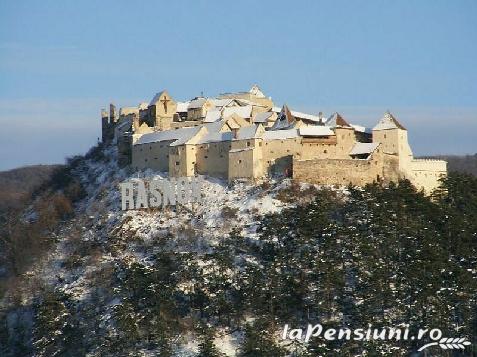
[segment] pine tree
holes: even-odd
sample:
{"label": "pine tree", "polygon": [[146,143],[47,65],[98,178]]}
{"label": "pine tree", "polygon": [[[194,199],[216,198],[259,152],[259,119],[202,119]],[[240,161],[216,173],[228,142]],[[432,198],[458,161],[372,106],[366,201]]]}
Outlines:
{"label": "pine tree", "polygon": [[268,330],[266,324],[262,321],[257,321],[253,324],[247,324],[245,328],[245,333],[244,340],[241,346],[239,354],[240,357],[277,357],[286,355],[284,349],[276,345],[272,334]]}
{"label": "pine tree", "polygon": [[72,303],[68,295],[55,290],[46,290],[42,299],[36,306],[34,337],[33,345],[37,356],[55,356],[64,354],[73,356],[80,355],[84,352],[82,345],[82,332],[78,325],[78,321],[72,312]]}
{"label": "pine tree", "polygon": [[199,352],[196,357],[220,357],[224,355],[219,352],[214,343],[214,334],[213,329],[204,325],[200,327],[200,333]]}

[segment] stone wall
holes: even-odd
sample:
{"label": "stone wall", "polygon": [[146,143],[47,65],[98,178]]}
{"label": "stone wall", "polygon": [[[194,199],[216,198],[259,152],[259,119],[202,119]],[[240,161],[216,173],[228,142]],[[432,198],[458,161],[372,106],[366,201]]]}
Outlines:
{"label": "stone wall", "polygon": [[245,178],[246,179],[254,179],[254,167],[255,163],[254,156],[254,148],[249,148],[239,149],[235,149],[229,152],[228,180],[231,181],[235,179]]}
{"label": "stone wall", "polygon": [[171,129],[177,129],[187,127],[191,127],[200,126],[204,124],[200,121],[195,121],[189,120],[187,121],[177,122],[175,121],[171,122]]}
{"label": "stone wall", "polygon": [[145,144],[137,145],[132,145],[132,162],[135,169],[142,169],[149,168],[163,172],[169,172],[169,146],[174,140],[169,140],[167,141],[163,141]]}
{"label": "stone wall", "polygon": [[293,178],[299,181],[317,184],[346,186],[350,184],[356,186],[363,186],[369,183],[376,182],[383,182],[398,181],[399,175],[397,168],[398,164],[397,157],[391,156],[377,151],[368,159],[320,159],[300,160],[295,158],[293,162]]}
{"label": "stone wall", "polygon": [[429,194],[440,185],[440,178],[447,176],[447,162],[440,160],[422,160],[414,159],[410,162],[409,169],[406,176],[413,184],[418,190],[423,189],[426,194]]}
{"label": "stone wall", "polygon": [[292,156],[301,155],[301,138],[296,138],[280,139],[263,141],[262,147],[263,163],[263,170],[265,175],[279,175],[281,176],[291,174],[292,168]]}
{"label": "stone wall", "polygon": [[180,145],[176,146],[169,147],[169,175],[174,177],[195,176],[195,169],[196,153],[194,145]]}
{"label": "stone wall", "polygon": [[195,167],[198,174],[226,178],[228,174],[229,154],[228,154],[232,144],[228,141],[224,141],[222,142],[204,143],[195,145],[196,155],[196,160]]}

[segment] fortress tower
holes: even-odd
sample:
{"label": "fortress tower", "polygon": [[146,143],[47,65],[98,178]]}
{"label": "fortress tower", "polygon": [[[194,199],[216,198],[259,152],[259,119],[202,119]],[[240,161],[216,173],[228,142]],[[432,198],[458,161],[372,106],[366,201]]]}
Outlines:
{"label": "fortress tower", "polygon": [[111,142],[114,136],[114,128],[117,121],[116,108],[111,102],[110,107],[109,115],[105,109],[103,109],[101,111],[102,137],[102,141],[103,143],[107,143]]}
{"label": "fortress tower", "polygon": [[101,115],[102,133],[102,142],[104,143],[107,139],[107,133],[109,125],[109,116],[108,112],[104,109],[102,109],[101,111]]}
{"label": "fortress tower", "polygon": [[407,131],[390,112],[386,112],[383,117],[373,129],[372,132],[372,138],[373,142],[380,142],[383,152],[397,156],[399,164],[399,171],[404,174],[408,169],[413,158],[413,154],[409,145]]}

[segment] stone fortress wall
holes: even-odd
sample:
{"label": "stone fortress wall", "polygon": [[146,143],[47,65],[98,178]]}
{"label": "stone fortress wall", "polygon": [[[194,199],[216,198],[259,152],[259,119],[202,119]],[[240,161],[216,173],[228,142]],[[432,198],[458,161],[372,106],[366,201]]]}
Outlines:
{"label": "stone fortress wall", "polygon": [[[119,119],[113,107],[106,121],[115,123],[114,135],[119,136],[118,145],[123,156],[134,169],[152,168],[176,177],[200,175],[206,175],[233,180],[237,179],[258,180],[275,175],[291,177],[299,181],[328,185],[363,185],[374,182],[388,183],[408,178],[417,188],[429,193],[439,185],[439,179],[447,174],[446,162],[438,160],[415,160],[408,142],[407,130],[388,111],[371,131],[359,126],[350,124],[336,112],[324,121],[322,116],[290,111],[286,105],[280,109],[273,106],[273,102],[255,86],[248,92],[230,93],[214,98],[195,98],[188,102],[175,102],[166,91],[158,93],[149,104],[134,108],[121,109]],[[109,123],[103,126],[103,141],[107,141],[111,135]],[[103,125],[107,113],[102,111]],[[125,129],[129,122],[129,132]]]}

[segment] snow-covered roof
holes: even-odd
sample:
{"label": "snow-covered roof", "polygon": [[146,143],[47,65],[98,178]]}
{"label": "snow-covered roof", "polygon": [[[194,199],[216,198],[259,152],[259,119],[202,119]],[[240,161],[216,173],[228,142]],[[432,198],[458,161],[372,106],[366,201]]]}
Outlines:
{"label": "snow-covered roof", "polygon": [[138,145],[151,143],[163,141],[169,141],[181,139],[185,138],[188,140],[197,133],[200,129],[200,127],[190,127],[188,128],[183,128],[172,130],[163,131],[159,131],[151,133],[144,134],[138,139],[134,145]]}
{"label": "snow-covered roof", "polygon": [[255,102],[256,101],[253,101],[241,98],[234,98],[235,101],[242,105],[251,105],[257,107],[267,107],[267,105]]}
{"label": "snow-covered roof", "polygon": [[221,117],[221,111],[219,110],[209,110],[206,115],[205,119],[204,120],[205,123],[211,123],[216,121],[220,119]]}
{"label": "snow-covered roof", "polygon": [[[320,122],[320,117],[315,115],[305,113],[297,111],[290,110],[291,115],[292,115],[297,118],[302,119],[308,120],[316,122]],[[272,111],[276,113],[280,113],[282,109],[278,107],[274,107],[273,106]]]}
{"label": "snow-covered roof", "polygon": [[209,132],[200,139],[197,143],[199,144],[217,142],[227,141],[231,141],[233,136],[233,132]]}
{"label": "snow-covered roof", "polygon": [[149,105],[155,105],[155,103],[157,103],[162,95],[167,94],[167,91],[165,90],[162,91],[157,93],[156,94],[150,102]]}
{"label": "snow-covered roof", "polygon": [[363,143],[357,142],[353,147],[350,153],[350,155],[358,155],[369,154],[375,151],[376,149],[379,145],[379,143]]}
{"label": "snow-covered roof", "polygon": [[228,107],[224,108],[222,112],[222,116],[225,118],[233,114],[234,113],[238,115],[243,118],[250,118],[251,116],[252,110],[252,106],[246,106],[238,107],[240,106],[236,106],[234,107]]}
{"label": "snow-covered roof", "polygon": [[300,112],[295,111],[291,111],[291,114],[295,117],[300,119],[311,120],[309,121],[319,122],[321,121],[319,116],[314,115]]}
{"label": "snow-covered roof", "polygon": [[194,109],[201,108],[207,100],[207,98],[198,98],[194,99],[189,102],[188,109]]}
{"label": "snow-covered roof", "polygon": [[254,84],[249,91],[249,93],[257,97],[258,98],[265,98],[265,96],[263,92],[261,90],[258,85]]}
{"label": "snow-covered roof", "polygon": [[291,114],[291,112],[288,107],[284,105],[281,110],[276,120],[273,125],[272,130],[276,130],[291,129],[296,121],[295,117]]}
{"label": "snow-covered roof", "polygon": [[187,112],[188,107],[190,102],[177,102],[177,107],[176,111],[179,112]]}
{"label": "snow-covered roof", "polygon": [[253,121],[257,123],[262,123],[267,122],[270,117],[275,113],[272,112],[259,112],[261,113],[257,113],[254,118]]}
{"label": "snow-covered roof", "polygon": [[335,128],[336,127],[350,127],[350,126],[347,121],[343,119],[343,118],[339,113],[335,112],[326,120],[325,125],[331,127]]}
{"label": "snow-covered roof", "polygon": [[224,120],[220,120],[212,123],[203,124],[205,125],[202,126],[206,128],[208,132],[219,132],[225,124],[225,122]]}
{"label": "snow-covered roof", "polygon": [[244,127],[243,127],[238,130],[237,135],[237,140],[244,140],[256,138],[259,135],[258,132],[259,125],[252,125]]}
{"label": "snow-covered roof", "polygon": [[307,127],[302,127],[298,129],[301,136],[328,136],[335,135],[335,134],[331,129],[330,127],[326,126],[305,126]]}
{"label": "snow-covered roof", "polygon": [[366,133],[371,133],[371,129],[369,128],[367,128],[363,126],[353,124],[349,124],[356,130],[354,131]]}
{"label": "snow-covered roof", "polygon": [[286,130],[273,130],[265,131],[263,135],[263,139],[266,140],[278,140],[291,138],[295,138],[299,137],[298,130],[296,129],[290,129]]}
{"label": "snow-covered roof", "polygon": [[214,99],[210,99],[210,100],[215,107],[217,107],[221,108],[226,106],[230,104],[230,103],[234,101],[234,99],[227,98],[225,99],[218,99],[212,98]]}
{"label": "snow-covered roof", "polygon": [[399,129],[406,130],[397,120],[390,112],[386,112],[383,117],[373,129],[374,130]]}

